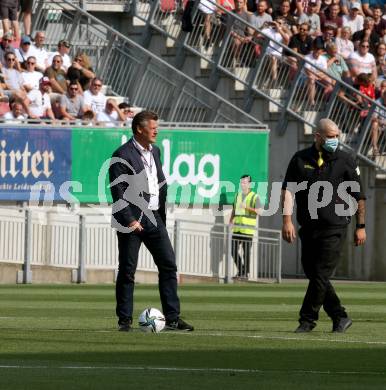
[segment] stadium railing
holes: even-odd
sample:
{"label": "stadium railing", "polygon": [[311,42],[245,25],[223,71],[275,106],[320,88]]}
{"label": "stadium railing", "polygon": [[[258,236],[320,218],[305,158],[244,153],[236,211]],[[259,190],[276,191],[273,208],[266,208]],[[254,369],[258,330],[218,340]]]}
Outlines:
{"label": "stadium railing", "polygon": [[132,105],[156,111],[163,120],[173,122],[205,122],[261,124],[259,120],[255,118],[177,69],[176,69],[141,46],[77,6],[68,1],[55,1],[48,2],[41,0],[37,2],[33,23],[33,31],[42,30],[46,32],[46,42],[49,50],[55,50],[60,39],[67,39],[71,44],[71,55],[79,50],[84,51],[92,60],[95,73],[111,88],[113,95],[126,97]]}
{"label": "stadium railing", "polygon": [[[46,209],[32,208],[0,208],[0,263],[23,264],[23,270],[18,272],[18,283],[33,283],[33,276],[31,270],[33,266],[46,266],[73,269],[73,282],[87,282],[87,270],[116,270],[118,265],[118,256],[116,235],[110,224],[110,209],[103,210],[103,214],[83,214],[71,212],[63,207],[50,211]],[[231,254],[232,240],[231,226],[220,223],[198,222],[176,219],[173,225],[168,225],[169,234],[176,253],[176,258],[179,274],[209,278],[231,284],[236,270]],[[265,229],[256,227],[251,250],[251,263],[249,281],[281,281],[281,234],[279,230]],[[139,257],[138,270],[156,272],[157,270],[149,252],[142,246]]]}
{"label": "stadium railing", "polygon": [[[134,16],[145,25],[144,34],[151,34],[150,29],[162,34],[179,50],[177,61],[182,66],[185,57],[184,50],[200,58],[204,67],[211,70],[209,83],[214,91],[219,78],[218,74],[226,75],[235,81],[235,90],[244,90],[245,112],[251,108],[254,96],[262,96],[278,107],[277,111],[282,112],[278,127],[281,132],[286,131],[288,113],[303,123],[310,134],[320,118],[329,118],[335,121],[342,130],[342,141],[346,147],[368,163],[386,173],[386,145],[385,126],[382,124],[378,145],[374,144],[376,135],[372,127],[372,121],[375,111],[381,117],[385,118],[386,113],[381,105],[365,96],[351,86],[318,68],[314,68],[323,73],[327,82],[316,81],[314,102],[310,102],[310,96],[308,86],[309,78],[304,66],[307,61],[301,56],[286,46],[273,40],[237,15],[228,11],[213,0],[209,0],[215,8],[215,14],[223,16],[212,19],[212,29],[209,41],[204,41],[204,15],[198,8],[199,1],[195,1],[191,14],[192,27],[190,32],[182,32],[181,13],[178,9],[163,9],[158,1],[143,0],[134,3]],[[250,29],[255,33],[250,44],[243,48],[241,55],[237,58],[232,38],[234,32]],[[272,56],[276,58],[277,68],[273,70]],[[362,99],[362,104],[358,104],[358,97]],[[376,145],[379,152],[374,154]],[[331,90],[326,94],[326,86]],[[383,119],[381,123],[386,123]]]}

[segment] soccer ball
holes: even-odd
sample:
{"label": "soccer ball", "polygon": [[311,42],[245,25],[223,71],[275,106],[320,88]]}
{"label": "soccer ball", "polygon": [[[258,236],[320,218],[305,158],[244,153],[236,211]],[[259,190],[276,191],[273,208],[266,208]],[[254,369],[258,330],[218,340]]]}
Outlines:
{"label": "soccer ball", "polygon": [[147,308],[140,314],[139,319],[139,325],[141,330],[145,332],[149,332],[158,333],[164,329],[165,325],[165,318],[163,314],[157,309],[153,308]]}

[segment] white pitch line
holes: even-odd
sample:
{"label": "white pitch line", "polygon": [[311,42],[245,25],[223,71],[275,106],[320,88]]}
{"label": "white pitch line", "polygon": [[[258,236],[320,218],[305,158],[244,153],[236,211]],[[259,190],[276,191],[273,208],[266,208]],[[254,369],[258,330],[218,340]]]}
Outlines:
{"label": "white pitch line", "polygon": [[296,341],[316,341],[333,343],[354,344],[379,345],[386,345],[386,341],[375,341],[353,340],[344,340],[333,338],[335,339],[328,339],[312,337],[304,336],[306,337],[299,337],[277,336],[251,335],[245,335],[214,333],[209,333],[205,334],[201,333],[198,333],[194,335],[217,337],[236,337],[258,339],[273,340]]}
{"label": "white pitch line", "polygon": [[251,374],[249,373],[262,374],[268,373],[301,374],[328,375],[378,375],[382,376],[386,375],[386,372],[370,371],[329,371],[307,370],[271,370],[249,369],[227,368],[199,368],[177,367],[163,367],[141,366],[49,366],[17,365],[0,365],[0,369],[34,369],[45,370],[50,369],[73,370],[110,370],[133,371],[154,371],[177,372],[196,372],[219,373],[240,373]]}
{"label": "white pitch line", "polygon": [[[198,336],[205,337],[209,336],[212,337],[229,337],[249,339],[274,340],[293,341],[300,341],[305,342],[312,341],[332,343],[351,344],[378,345],[386,345],[386,341],[382,341],[374,340],[376,341],[358,340],[344,340],[336,338],[324,338],[310,337],[309,334],[297,337],[281,336],[252,335],[238,334],[212,333],[194,332],[187,332],[165,331],[157,334],[158,336],[165,335],[173,335],[194,337]],[[118,331],[114,329],[109,330],[98,329],[94,330],[90,329],[25,329],[32,331],[38,330],[48,332],[78,332],[101,333],[115,333]],[[135,334],[145,334],[139,329],[134,328]],[[18,330],[9,328],[6,330]],[[134,334],[130,332],[129,334]]]}
{"label": "white pitch line", "polygon": [[221,333],[201,333],[181,332],[177,332],[169,331],[167,332],[161,332],[161,334],[186,335],[196,336],[225,337],[233,337],[251,339],[275,340],[294,341],[314,341],[334,343],[353,344],[378,345],[386,345],[386,341],[377,341],[355,340],[343,340],[335,338],[333,339],[310,337],[307,334],[303,337],[276,336],[254,335],[229,334]]}

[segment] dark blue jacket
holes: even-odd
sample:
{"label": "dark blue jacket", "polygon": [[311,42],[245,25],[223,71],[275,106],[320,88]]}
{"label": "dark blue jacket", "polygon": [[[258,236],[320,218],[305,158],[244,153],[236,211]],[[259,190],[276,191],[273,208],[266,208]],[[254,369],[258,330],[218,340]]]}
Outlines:
{"label": "dark blue jacket", "polygon": [[[143,210],[147,210],[148,203],[150,198],[145,168],[140,153],[133,143],[133,138],[117,149],[113,154],[109,169],[110,187],[113,200],[113,208],[112,213],[118,223],[125,227],[135,220],[140,220],[143,214]],[[167,186],[165,177],[162,168],[160,150],[157,146],[153,145],[152,152],[157,170],[158,182],[160,187],[159,192],[159,213],[166,226],[166,208]],[[116,184],[111,186],[115,180]]]}

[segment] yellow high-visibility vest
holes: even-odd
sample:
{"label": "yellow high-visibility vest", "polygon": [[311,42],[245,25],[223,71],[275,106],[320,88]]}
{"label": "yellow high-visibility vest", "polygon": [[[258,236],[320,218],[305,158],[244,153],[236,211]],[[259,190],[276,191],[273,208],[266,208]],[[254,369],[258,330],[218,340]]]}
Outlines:
{"label": "yellow high-visibility vest", "polygon": [[234,205],[235,211],[235,215],[233,220],[233,224],[236,225],[251,226],[251,228],[243,227],[233,227],[233,233],[241,233],[249,235],[253,235],[255,231],[257,214],[254,212],[246,210],[243,204],[249,208],[255,208],[256,206],[257,194],[252,191],[251,190],[245,198],[244,203],[242,200],[242,194],[238,192]]}

